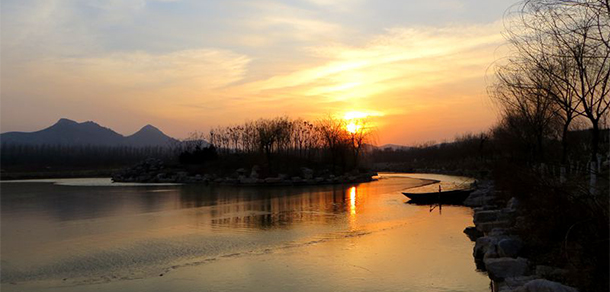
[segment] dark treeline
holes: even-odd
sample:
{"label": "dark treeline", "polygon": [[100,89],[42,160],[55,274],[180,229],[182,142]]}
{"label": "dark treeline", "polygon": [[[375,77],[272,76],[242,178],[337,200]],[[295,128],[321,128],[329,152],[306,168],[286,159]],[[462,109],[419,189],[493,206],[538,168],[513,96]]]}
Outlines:
{"label": "dark treeline", "polygon": [[442,172],[462,174],[478,175],[478,172],[487,170],[494,159],[495,151],[493,144],[488,133],[483,133],[479,134],[468,134],[457,137],[454,141],[450,142],[437,143],[433,140],[413,147],[397,149],[390,148],[380,149],[374,149],[371,153],[370,160],[374,162],[377,168],[382,170],[416,172]]}
{"label": "dark treeline", "polygon": [[372,130],[365,119],[346,120],[329,117],[312,122],[301,119],[293,119],[286,117],[277,117],[269,119],[259,119],[234,126],[213,128],[208,134],[194,134],[181,144],[180,155],[180,163],[188,165],[199,165],[201,170],[212,169],[218,171],[232,172],[237,168],[249,168],[255,165],[260,168],[263,176],[271,176],[280,173],[298,173],[301,167],[327,171],[331,174],[336,174],[359,170],[363,167],[364,145],[372,138]]}
{"label": "dark treeline", "polygon": [[[542,164],[549,174],[559,177],[563,166],[562,161],[563,148],[561,140],[557,137],[546,137],[541,141],[546,154],[546,159],[534,161],[532,154],[536,145],[514,137],[510,128],[500,125],[487,132],[476,134],[467,134],[456,137],[454,141],[438,143],[431,141],[405,149],[377,148],[371,151],[368,160],[374,162],[376,167],[381,170],[406,171],[422,171],[441,172],[480,176],[482,172],[489,174],[489,170],[500,161],[509,161],[514,164],[519,164],[525,167],[531,167]],[[566,152],[570,162],[565,169],[566,176],[571,175],[581,178],[590,172],[590,153],[591,129],[569,131],[566,136],[570,146]],[[600,130],[600,153],[608,153],[609,133],[608,129]]]}
{"label": "dark treeline", "polygon": [[55,145],[27,145],[7,144],[3,143],[1,147],[0,157],[2,164],[1,166],[3,171],[44,171],[56,169],[102,169],[122,167],[131,165],[147,158],[152,157],[167,160],[173,159],[174,153],[170,148],[164,147],[140,147],[118,146],[114,147],[85,145],[79,146]]}

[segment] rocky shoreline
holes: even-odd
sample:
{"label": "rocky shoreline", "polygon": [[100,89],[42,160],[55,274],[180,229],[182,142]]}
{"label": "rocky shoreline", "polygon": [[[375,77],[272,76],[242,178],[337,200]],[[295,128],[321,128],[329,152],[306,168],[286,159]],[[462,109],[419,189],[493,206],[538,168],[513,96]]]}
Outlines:
{"label": "rocky shoreline", "polygon": [[507,202],[500,199],[492,182],[485,182],[465,200],[464,205],[475,209],[473,218],[474,226],[467,227],[464,232],[472,241],[476,242],[473,250],[473,254],[477,268],[487,272],[492,282],[492,291],[505,292],[574,292],[579,290],[559,283],[568,272],[559,268],[535,264],[522,257],[522,251],[527,242],[514,233],[516,226],[522,224],[525,219],[520,210],[520,202],[514,197]]}
{"label": "rocky shoreline", "polygon": [[132,167],[117,172],[112,175],[112,181],[117,182],[156,183],[210,184],[252,186],[263,186],[278,185],[282,186],[291,185],[311,185],[334,184],[357,183],[368,182],[373,181],[377,173],[373,172],[363,173],[352,173],[336,176],[326,172],[317,174],[311,169],[302,166],[300,176],[290,176],[283,174],[273,177],[260,177],[260,167],[255,166],[250,169],[240,168],[235,171],[231,176],[219,176],[215,174],[192,174],[181,169],[174,169],[166,167],[161,160],[153,159],[148,159]]}

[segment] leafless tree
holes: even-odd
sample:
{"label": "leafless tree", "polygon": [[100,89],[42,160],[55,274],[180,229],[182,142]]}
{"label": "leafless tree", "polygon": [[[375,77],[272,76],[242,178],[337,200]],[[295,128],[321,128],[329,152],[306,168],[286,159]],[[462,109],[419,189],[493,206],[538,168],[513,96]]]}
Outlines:
{"label": "leafless tree", "polygon": [[535,160],[542,160],[545,154],[543,145],[545,140],[554,134],[554,129],[557,119],[555,104],[549,93],[550,81],[542,70],[537,70],[536,65],[520,60],[513,60],[509,63],[496,69],[496,81],[490,93],[494,99],[501,106],[505,128],[510,130],[517,139],[521,140],[523,145],[532,149],[531,154]]}
{"label": "leafless tree", "polygon": [[346,128],[345,120],[335,118],[330,115],[326,117],[317,121],[316,129],[320,134],[323,144],[329,151],[333,169],[333,173],[336,169],[336,165],[340,157],[342,151],[345,147],[347,143]]}
{"label": "leafless tree", "polygon": [[358,131],[348,131],[345,120],[329,116],[314,123],[301,119],[291,119],[287,117],[279,117],[246,122],[240,125],[225,127],[217,127],[211,130],[209,136],[210,143],[215,146],[219,153],[231,154],[238,153],[259,154],[264,158],[269,169],[271,169],[277,155],[288,159],[297,158],[302,161],[322,160],[325,155],[330,158],[334,170],[340,161],[345,168],[346,156],[354,157],[352,167],[357,168],[364,144],[370,141],[372,130],[367,120],[356,120]]}
{"label": "leafless tree", "polygon": [[532,67],[546,75],[549,81],[548,96],[555,101],[562,114],[566,131],[571,121],[579,114],[588,119],[592,127],[591,154],[592,164],[596,161],[599,150],[599,139],[601,123],[605,120],[610,109],[610,86],[609,82],[610,72],[610,11],[607,0],[525,0],[515,12],[518,17],[509,17],[507,28],[508,38],[518,58],[534,65]]}
{"label": "leafless tree", "polygon": [[352,129],[349,129],[350,146],[352,150],[355,168],[359,167],[361,152],[362,154],[363,146],[372,138],[371,132],[372,133],[371,125],[368,118],[361,118],[359,119],[355,119],[350,122]]}

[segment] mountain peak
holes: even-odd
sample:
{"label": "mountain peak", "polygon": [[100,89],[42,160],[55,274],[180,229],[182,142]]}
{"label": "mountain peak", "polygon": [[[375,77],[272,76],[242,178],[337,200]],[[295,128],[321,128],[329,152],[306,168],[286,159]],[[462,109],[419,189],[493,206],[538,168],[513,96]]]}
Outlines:
{"label": "mountain peak", "polygon": [[160,131],[159,129],[149,124],[146,125],[139,130],[141,131]]}
{"label": "mountain peak", "polygon": [[149,124],[147,124],[147,125],[143,127],[131,136],[139,136],[144,135],[148,136],[153,135],[161,136],[165,136],[165,134],[159,129]]}
{"label": "mountain peak", "polygon": [[132,135],[126,137],[125,144],[133,146],[167,146],[171,142],[176,141],[176,140],[166,135],[159,129],[149,124],[148,124]]}
{"label": "mountain peak", "polygon": [[56,124],[63,125],[68,125],[79,124],[76,121],[65,118],[60,118],[56,123]]}

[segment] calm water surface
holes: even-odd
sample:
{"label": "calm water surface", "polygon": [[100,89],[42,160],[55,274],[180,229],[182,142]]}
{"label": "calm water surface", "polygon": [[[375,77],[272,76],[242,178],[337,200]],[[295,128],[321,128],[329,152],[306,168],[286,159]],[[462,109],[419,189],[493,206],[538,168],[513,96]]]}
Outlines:
{"label": "calm water surface", "polygon": [[[487,276],[476,271],[471,254],[473,245],[461,231],[472,222],[472,210],[462,207],[443,206],[441,210],[407,204],[401,191],[427,182],[400,174],[384,174],[379,181],[357,185],[247,188],[167,185],[159,186],[108,186],[109,179],[85,179],[53,181],[1,183],[1,287],[3,291],[318,291],[488,291],[489,283]],[[428,175],[417,177],[459,182],[464,178]]]}

